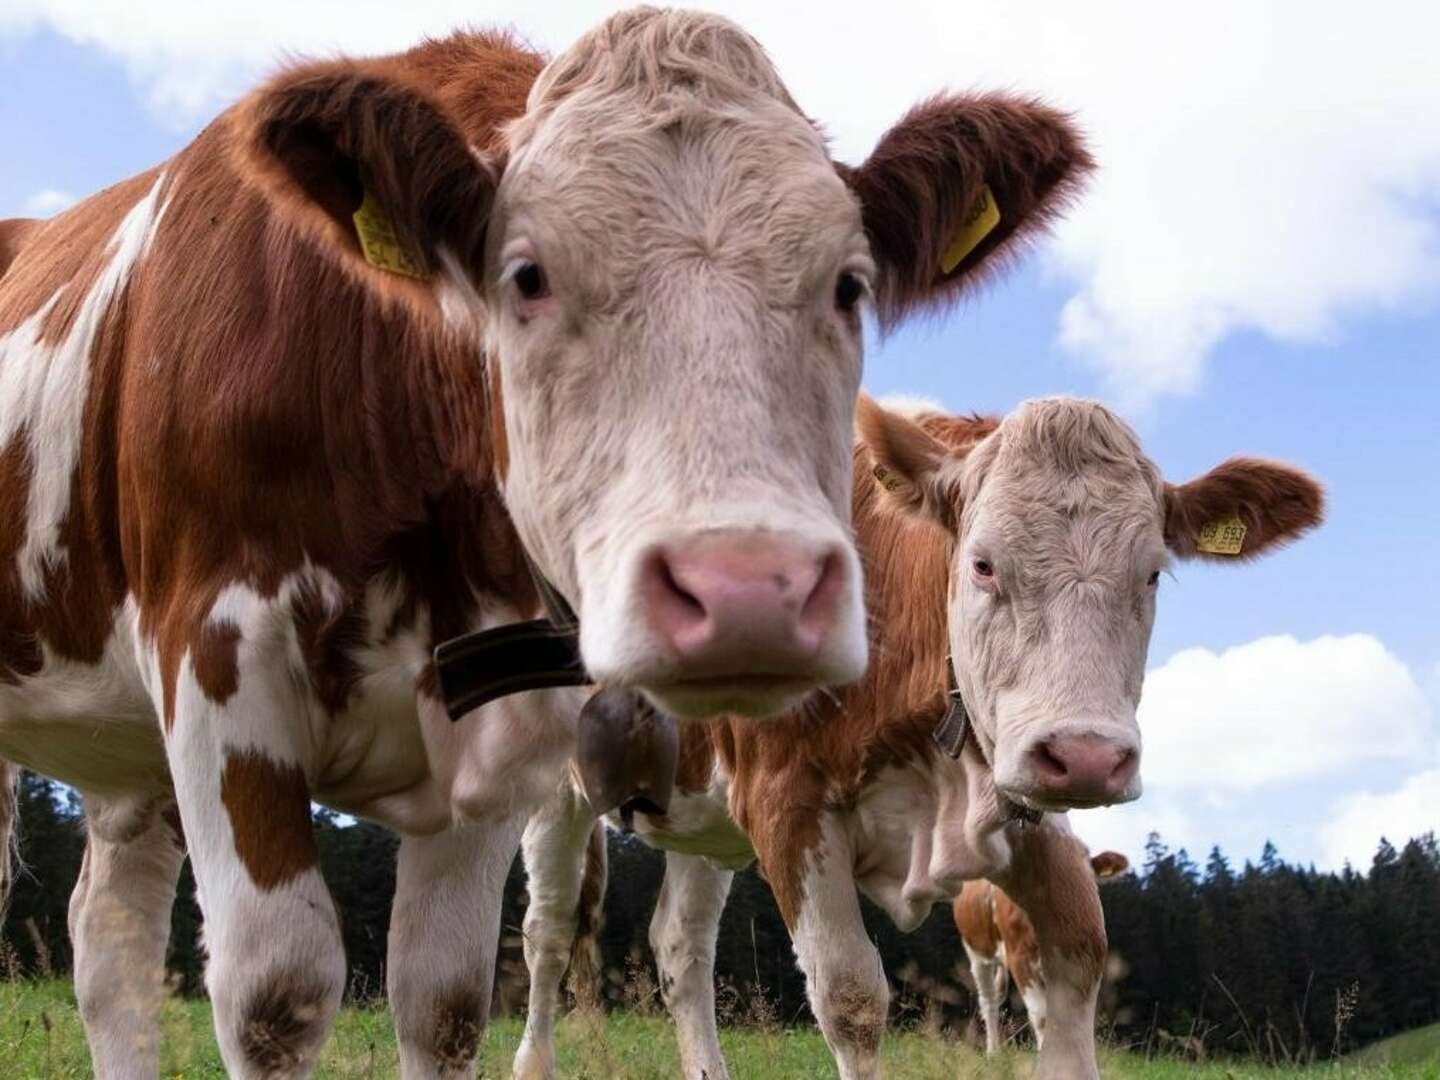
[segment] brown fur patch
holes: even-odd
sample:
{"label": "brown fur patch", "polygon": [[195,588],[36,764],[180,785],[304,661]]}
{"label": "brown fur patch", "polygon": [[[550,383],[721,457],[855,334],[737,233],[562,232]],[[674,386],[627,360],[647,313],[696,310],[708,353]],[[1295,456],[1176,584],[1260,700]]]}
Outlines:
{"label": "brown fur patch", "polygon": [[1035,928],[1025,911],[1002,890],[997,887],[994,894],[994,906],[995,922],[1005,947],[1006,965],[1016,985],[1022,992],[1043,982],[1039,946]]}
{"label": "brown fur patch", "polygon": [[996,925],[994,907],[994,895],[997,890],[990,882],[982,880],[965,881],[960,894],[953,901],[953,916],[962,941],[978,954],[988,957],[994,957],[1000,944],[999,929]]}
{"label": "brown fur patch", "polygon": [[204,622],[191,648],[191,662],[195,678],[205,696],[217,704],[224,704],[236,691],[239,685],[238,650],[241,634],[239,627],[228,620]]}
{"label": "brown fur patch", "polygon": [[319,857],[310,817],[310,797],[304,774],[299,765],[278,763],[257,750],[229,751],[222,776],[220,794],[232,826],[236,853],[256,887],[263,891],[278,889],[318,865]]}
{"label": "brown fur patch", "polygon": [[675,789],[682,794],[695,794],[708,790],[714,771],[716,757],[710,734],[703,725],[686,723],[679,726],[679,750],[675,780]]}
{"label": "brown fur patch", "polygon": [[836,1039],[869,1054],[877,1054],[886,1022],[886,1005],[869,987],[842,972],[826,992],[831,1024]]}
{"label": "brown fur patch", "polygon": [[1096,879],[1085,848],[1078,840],[1045,824],[1017,831],[1015,835],[1014,854],[1002,884],[1010,899],[1020,906],[1033,925],[1042,966],[1048,967],[1045,957],[1055,954],[1075,965],[1081,977],[1099,983],[1107,950],[1107,939]]}
{"label": "brown fur patch", "polygon": [[299,970],[278,975],[255,992],[241,1010],[239,1036],[241,1049],[260,1075],[287,1075],[301,1071],[313,1058],[322,1034],[321,1028],[327,1016],[328,989]]}
{"label": "brown fur patch", "polygon": [[302,585],[291,604],[291,615],[312,688],[323,707],[333,715],[342,712],[361,673],[353,654],[365,643],[367,626],[357,599],[341,610],[331,610],[316,588]]}
{"label": "brown fur patch", "polygon": [[[1324,511],[1324,493],[1318,483],[1304,472],[1286,465],[1255,458],[1232,458],[1200,477],[1180,485],[1165,485],[1166,518],[1164,535],[1168,546],[1183,558],[1195,556],[1217,560],[1252,558],[1293,540],[1322,522]],[[1237,514],[1247,528],[1239,555],[1217,555],[1195,550],[1200,531],[1207,524]]]}
{"label": "brown fur patch", "polygon": [[437,1068],[445,1075],[464,1073],[474,1060],[485,1025],[488,1003],[486,995],[476,988],[456,987],[439,994],[435,997],[432,1052]]}

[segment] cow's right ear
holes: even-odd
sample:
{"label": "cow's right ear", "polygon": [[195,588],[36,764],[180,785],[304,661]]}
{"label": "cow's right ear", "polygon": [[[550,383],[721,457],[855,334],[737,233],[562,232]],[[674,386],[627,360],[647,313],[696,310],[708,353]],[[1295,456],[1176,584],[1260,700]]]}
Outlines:
{"label": "cow's right ear", "polygon": [[857,434],[871,457],[873,476],[892,504],[901,511],[928,519],[952,531],[956,529],[958,510],[951,484],[947,483],[945,466],[956,454],[911,419],[883,407],[863,392],[857,401],[856,416]]}
{"label": "cow's right ear", "polygon": [[440,267],[440,251],[447,251],[473,273],[481,265],[486,227],[496,186],[494,170],[475,152],[441,109],[414,87],[349,63],[307,66],[283,74],[258,91],[250,103],[250,140],[262,169],[277,177],[289,196],[301,202],[357,262],[400,277],[426,280]]}

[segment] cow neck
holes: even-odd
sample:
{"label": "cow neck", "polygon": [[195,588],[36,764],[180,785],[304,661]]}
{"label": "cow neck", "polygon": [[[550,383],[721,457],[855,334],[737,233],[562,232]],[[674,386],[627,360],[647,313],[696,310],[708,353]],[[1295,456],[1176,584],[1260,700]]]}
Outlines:
{"label": "cow neck", "polygon": [[[960,758],[970,734],[972,723],[955,676],[952,658],[947,657],[947,710],[933,733],[934,741],[946,755],[955,760]],[[1026,807],[1005,797],[997,789],[995,794],[997,803],[1005,819],[1033,825],[1041,820],[1042,812]],[[982,741],[977,737],[972,741],[993,778],[994,772],[993,761],[986,752]]]}

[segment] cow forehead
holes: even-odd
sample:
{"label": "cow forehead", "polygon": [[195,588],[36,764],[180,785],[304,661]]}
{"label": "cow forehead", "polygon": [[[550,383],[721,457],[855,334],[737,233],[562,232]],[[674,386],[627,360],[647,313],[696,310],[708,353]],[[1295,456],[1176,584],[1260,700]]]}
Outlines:
{"label": "cow forehead", "polygon": [[1028,403],[1007,418],[984,445],[971,458],[963,486],[962,531],[994,540],[1021,554],[1028,550],[1078,546],[1130,555],[1160,543],[1163,484],[1157,469],[1143,453],[1132,430],[1099,403],[1060,398]]}
{"label": "cow forehead", "polygon": [[825,222],[848,226],[858,235],[860,227],[859,205],[835,171],[819,135],[802,117],[769,101],[756,101],[754,110],[716,114],[692,103],[659,116],[636,113],[624,102],[571,103],[557,111],[532,143],[515,149],[502,178],[496,209],[502,224],[562,222],[567,235],[606,245],[638,229],[655,234],[679,230],[718,240],[732,232],[749,238],[773,233],[772,240],[801,239]]}

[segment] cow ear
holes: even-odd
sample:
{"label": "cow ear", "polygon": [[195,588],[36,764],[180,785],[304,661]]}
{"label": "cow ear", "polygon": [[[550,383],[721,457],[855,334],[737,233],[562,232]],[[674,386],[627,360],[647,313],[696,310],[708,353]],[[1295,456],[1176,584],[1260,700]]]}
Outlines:
{"label": "cow ear", "polygon": [[958,518],[958,507],[945,477],[944,466],[955,454],[911,419],[884,408],[863,392],[857,401],[856,424],[858,435],[870,458],[872,475],[892,505],[903,512],[925,518],[954,531]]}
{"label": "cow ear", "polygon": [[1100,880],[1105,880],[1123,874],[1129,867],[1128,857],[1120,853],[1112,851],[1106,851],[1093,856],[1090,861],[1096,878]]}
{"label": "cow ear", "polygon": [[892,326],[914,311],[939,307],[955,299],[1019,249],[1026,238],[1041,233],[1066,206],[1093,165],[1074,123],[1067,115],[1034,100],[992,93],[984,96],[942,95],[921,103],[885,134],[867,161],[857,168],[839,168],[861,203],[863,223],[878,267],[877,310],[883,326]]}
{"label": "cow ear", "polygon": [[1165,485],[1165,538],[1168,547],[1181,558],[1199,557],[1219,560],[1254,557],[1289,542],[1322,522],[1325,496],[1319,484],[1306,473],[1285,465],[1254,458],[1232,458],[1197,478],[1179,486]]}
{"label": "cow ear", "polygon": [[481,264],[485,232],[495,188],[495,171],[473,150],[445,113],[414,86],[343,63],[302,68],[280,75],[251,99],[250,130],[254,149],[264,172],[279,176],[286,193],[323,222],[327,233],[358,263],[398,277],[424,281],[435,273],[446,250],[473,273]]}

